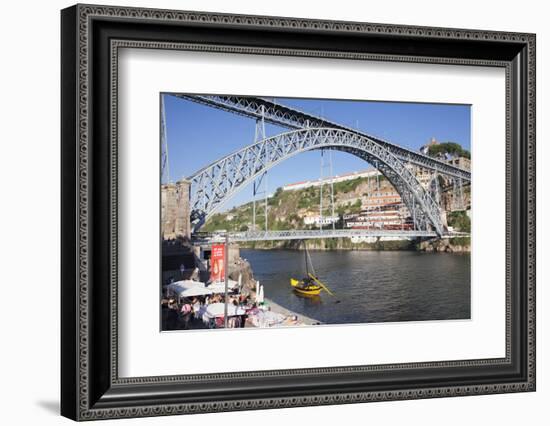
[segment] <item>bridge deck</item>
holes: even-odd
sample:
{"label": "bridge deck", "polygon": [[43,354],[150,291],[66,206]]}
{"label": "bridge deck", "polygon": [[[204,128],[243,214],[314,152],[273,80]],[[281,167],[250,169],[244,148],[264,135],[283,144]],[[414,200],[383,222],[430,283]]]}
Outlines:
{"label": "bridge deck", "polygon": [[[229,241],[234,242],[261,241],[286,240],[318,239],[323,238],[340,238],[363,237],[373,237],[396,238],[402,239],[409,238],[432,238],[437,237],[437,233],[433,231],[426,231],[414,230],[410,231],[402,230],[342,230],[339,229],[335,230],[298,230],[276,231],[253,231],[228,233]],[[221,242],[225,241],[225,234],[214,234],[212,235],[197,235],[193,237],[193,242],[198,245],[206,243]],[[463,237],[470,234],[454,232],[443,235],[443,238]]]}

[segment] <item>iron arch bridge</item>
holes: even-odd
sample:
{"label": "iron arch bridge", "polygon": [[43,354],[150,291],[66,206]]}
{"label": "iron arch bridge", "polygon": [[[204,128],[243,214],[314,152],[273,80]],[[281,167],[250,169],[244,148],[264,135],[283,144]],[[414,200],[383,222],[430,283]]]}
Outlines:
{"label": "iron arch bridge", "polygon": [[175,94],[173,96],[255,120],[259,120],[291,130],[315,127],[316,128],[331,128],[349,131],[369,138],[387,149],[398,158],[412,165],[437,172],[446,176],[460,179],[465,182],[469,182],[471,178],[470,172],[438,159],[417,152],[347,126],[288,106],[277,103],[272,99],[248,96],[208,95],[193,95]]}
{"label": "iron arch bridge", "polygon": [[350,153],[370,163],[382,173],[396,189],[411,213],[418,229],[431,230],[441,237],[445,231],[439,207],[417,179],[405,161],[394,154],[386,146],[367,136],[344,129],[320,127],[294,130],[258,141],[222,158],[200,170],[188,178],[190,182],[190,201],[191,217],[194,233],[203,225],[208,217],[215,212],[229,199],[263,173],[289,158],[307,151],[329,149]]}

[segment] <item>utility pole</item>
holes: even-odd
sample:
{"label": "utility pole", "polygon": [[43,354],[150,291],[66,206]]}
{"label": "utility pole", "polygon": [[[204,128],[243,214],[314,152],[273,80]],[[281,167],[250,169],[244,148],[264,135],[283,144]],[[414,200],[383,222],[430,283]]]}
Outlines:
{"label": "utility pole", "polygon": [[323,162],[323,158],[324,150],[321,150],[321,155],[320,176],[320,205],[319,226],[319,230],[322,231],[323,211]]}
{"label": "utility pole", "polygon": [[[267,171],[264,171],[258,179],[254,180],[253,185],[253,229],[256,230],[256,197],[259,195],[264,195],[264,213],[265,229],[267,232],[268,224],[268,218],[267,214],[268,202],[268,192]],[[259,190],[261,189],[263,183],[263,190]]]}
{"label": "utility pole", "polygon": [[[256,198],[258,194],[261,194],[261,191],[258,191],[265,176],[266,182],[264,182],[265,196],[265,227],[267,232],[267,169],[259,178],[254,180],[253,185],[253,230],[256,231]],[[254,143],[257,143],[261,141],[266,139],[265,120],[265,109],[262,104],[261,111],[261,117],[256,120]],[[269,154],[267,148],[267,144],[264,143],[264,168],[267,164],[269,159]]]}
{"label": "utility pole", "polygon": [[224,291],[225,295],[224,304],[224,328],[227,328],[228,322],[228,265],[229,237],[227,232],[225,235],[224,259]]}
{"label": "utility pole", "polygon": [[[325,183],[325,180],[329,180],[330,188],[331,212],[331,222],[333,230],[335,229],[335,223],[334,218],[335,214],[334,205],[334,181],[333,177],[332,156],[332,152],[333,151],[329,150],[328,155],[328,165],[325,159],[325,150],[321,150],[320,180],[320,218],[319,229],[322,230],[323,222],[323,187]],[[328,167],[328,179],[325,179],[325,175],[327,171]]]}
{"label": "utility pole", "polygon": [[256,182],[256,178],[253,183],[253,231],[256,231]]}
{"label": "utility pole", "polygon": [[376,177],[377,193],[378,201],[377,205],[378,209],[378,219],[381,223],[381,228],[383,228],[384,224],[382,215],[380,202],[383,200],[381,200],[380,187],[380,174],[379,163],[377,159],[376,162],[376,168],[377,172]]}
{"label": "utility pole", "polygon": [[265,230],[267,233],[268,229],[268,180],[267,171],[265,174],[265,189],[264,193],[265,199],[264,213],[265,223]]}
{"label": "utility pole", "polygon": [[333,173],[332,154],[332,150],[330,150],[329,153],[329,171],[330,175],[331,195],[331,217],[332,227],[334,231],[336,223],[335,219],[334,200],[334,184]]}
{"label": "utility pole", "polygon": [[[267,233],[268,227],[268,183],[267,170],[266,168],[265,177],[264,187],[265,193],[264,192],[265,202],[264,211],[265,225],[265,230]],[[265,126],[265,108],[262,104],[261,111],[261,126],[262,126],[261,130],[263,139],[267,138],[266,137]],[[265,162],[264,167],[268,165],[270,161],[270,156],[269,145],[265,142]]]}

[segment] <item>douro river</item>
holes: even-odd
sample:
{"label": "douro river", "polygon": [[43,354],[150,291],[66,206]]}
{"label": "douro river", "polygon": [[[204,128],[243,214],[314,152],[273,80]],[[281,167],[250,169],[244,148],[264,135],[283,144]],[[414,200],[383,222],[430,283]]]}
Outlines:
{"label": "douro river", "polygon": [[303,297],[293,292],[289,282],[290,278],[303,278],[305,273],[304,252],[292,250],[257,250],[241,249],[241,256],[250,262],[256,279],[264,286],[265,297],[295,312],[302,314],[326,324],[464,319],[470,319],[471,290],[470,285],[470,254],[429,253],[409,251],[311,251],[310,255],[318,277],[335,293],[334,297],[325,292],[316,297]]}

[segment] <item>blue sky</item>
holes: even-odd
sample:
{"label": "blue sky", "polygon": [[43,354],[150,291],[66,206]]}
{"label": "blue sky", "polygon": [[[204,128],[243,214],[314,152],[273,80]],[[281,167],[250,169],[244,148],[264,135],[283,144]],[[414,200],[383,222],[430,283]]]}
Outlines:
{"label": "blue sky", "polygon": [[[470,105],[429,104],[389,102],[351,101],[312,99],[275,98],[276,102],[302,110],[360,130],[416,151],[434,136],[439,142],[453,141],[470,150]],[[254,142],[255,120],[168,95],[163,95],[164,99],[169,157],[170,177],[173,182],[191,175],[203,167],[226,155]],[[292,157],[268,171],[268,190],[271,194],[277,187],[298,181],[318,179],[320,175],[320,151],[312,151]],[[338,175],[370,168],[369,164],[349,154],[332,151],[333,173]],[[252,185],[241,191],[224,205],[222,211],[252,199]],[[266,124],[267,137],[288,129]]]}

